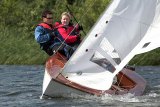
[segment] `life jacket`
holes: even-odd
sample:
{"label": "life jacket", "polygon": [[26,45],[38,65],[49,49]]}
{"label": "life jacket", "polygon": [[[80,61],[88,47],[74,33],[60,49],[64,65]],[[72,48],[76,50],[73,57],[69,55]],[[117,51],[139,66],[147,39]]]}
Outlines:
{"label": "life jacket", "polygon": [[[73,23],[69,22],[69,24],[68,25],[64,25],[60,23],[62,22],[58,21],[56,23],[55,21],[54,28],[55,29],[57,29],[62,27],[63,28],[68,29],[66,28],[71,27],[73,30],[74,26]],[[77,29],[76,28],[76,30],[77,30]]]}
{"label": "life jacket", "polygon": [[61,24],[61,22],[56,22],[55,25],[55,29],[57,29],[57,32],[58,30],[60,36],[63,37],[63,38],[67,44],[74,43],[77,41],[77,34],[80,32],[77,32],[77,29],[75,29],[73,24],[72,23],[68,23],[70,24],[66,26]]}
{"label": "life jacket", "polygon": [[42,26],[44,28],[51,30],[53,30],[54,26],[50,25],[48,25],[48,24],[43,22],[43,23],[38,24],[38,26]]}

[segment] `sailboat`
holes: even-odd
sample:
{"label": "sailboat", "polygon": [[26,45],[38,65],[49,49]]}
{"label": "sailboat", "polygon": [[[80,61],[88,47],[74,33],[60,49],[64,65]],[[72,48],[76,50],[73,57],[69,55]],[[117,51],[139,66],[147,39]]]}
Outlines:
{"label": "sailboat", "polygon": [[146,86],[146,82],[144,78],[134,71],[125,67],[127,64],[135,55],[147,52],[160,47],[160,42],[157,41],[160,40],[160,0],[113,0],[109,7],[105,10],[98,20],[84,39],[80,45],[68,61],[66,59],[64,56],[57,52],[56,54],[52,56],[46,61],[43,85],[42,97],[50,97],[65,96],[70,95],[74,93],[80,95],[85,95],[87,94],[100,96],[106,94],[122,95],[123,94],[131,93],[135,95],[141,95],[144,93]]}

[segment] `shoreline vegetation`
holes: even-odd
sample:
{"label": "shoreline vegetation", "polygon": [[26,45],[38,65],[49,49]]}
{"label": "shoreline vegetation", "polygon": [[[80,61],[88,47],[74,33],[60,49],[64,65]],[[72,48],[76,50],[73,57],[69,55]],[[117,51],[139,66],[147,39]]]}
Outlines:
{"label": "shoreline vegetation", "polygon": [[[41,12],[46,9],[50,9],[53,12],[54,22],[60,19],[61,12],[68,11],[65,5],[69,6],[72,11],[72,14],[77,18],[78,22],[82,25],[85,32],[89,32],[89,31],[106,7],[112,1],[110,0],[72,0],[40,0],[42,1],[36,0],[1,0],[0,3],[0,30],[1,28],[0,37],[0,65],[40,65],[45,64],[45,62],[49,56],[42,51],[39,46],[36,42],[34,38],[34,30],[38,23],[40,23],[41,19]],[[132,65],[149,65],[156,66],[160,65],[160,49],[154,49],[156,50],[139,55],[135,56],[130,62],[129,64]],[[85,34],[81,33],[84,38]],[[75,23],[74,18],[73,21]]]}

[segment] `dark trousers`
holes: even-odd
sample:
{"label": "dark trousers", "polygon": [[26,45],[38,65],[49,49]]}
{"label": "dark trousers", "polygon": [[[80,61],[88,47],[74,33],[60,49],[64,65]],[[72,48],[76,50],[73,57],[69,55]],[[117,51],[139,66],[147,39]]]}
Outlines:
{"label": "dark trousers", "polygon": [[63,44],[59,42],[60,43],[56,43],[51,46],[51,48],[53,52],[53,54],[57,52],[59,52],[65,56],[66,56],[68,60],[72,55],[74,53],[74,49],[70,46],[64,43],[65,44]]}

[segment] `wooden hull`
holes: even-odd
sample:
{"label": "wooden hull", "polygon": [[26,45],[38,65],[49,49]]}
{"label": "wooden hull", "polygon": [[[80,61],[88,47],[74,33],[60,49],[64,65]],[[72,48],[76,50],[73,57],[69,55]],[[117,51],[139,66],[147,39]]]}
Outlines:
{"label": "wooden hull", "polygon": [[46,62],[44,79],[43,84],[43,88],[42,97],[54,97],[67,96],[73,94],[73,93],[83,95],[89,94],[94,95],[100,96],[106,94],[114,94],[118,95],[130,93],[137,95],[142,95],[145,89],[146,85],[146,81],[139,75],[135,72],[129,69],[125,69],[125,68],[116,76],[117,78],[117,82],[113,84],[109,90],[98,90],[86,87],[76,83],[69,80],[60,73],[60,69],[65,65],[66,61],[64,57],[61,54],[57,53],[57,54],[49,58],[47,62]]}

